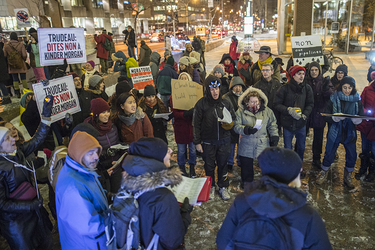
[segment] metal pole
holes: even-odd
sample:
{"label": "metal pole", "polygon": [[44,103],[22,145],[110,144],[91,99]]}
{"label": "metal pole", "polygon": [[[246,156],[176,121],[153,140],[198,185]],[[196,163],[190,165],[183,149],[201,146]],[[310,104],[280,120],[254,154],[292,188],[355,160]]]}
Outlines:
{"label": "metal pole", "polygon": [[223,2],[225,0],[221,0],[221,4],[222,14],[222,23],[221,27],[222,25],[221,30],[221,39],[223,36],[223,30],[224,24],[223,13],[224,15]]}
{"label": "metal pole", "polygon": [[208,8],[209,12],[209,22],[210,26],[209,29],[210,27],[209,34],[209,39],[211,42],[212,38],[212,23],[211,16],[211,12],[210,8]]}
{"label": "metal pole", "polygon": [[375,21],[375,9],[374,11],[374,16],[373,27],[371,31],[372,31],[372,40],[370,41],[372,41],[370,50],[371,52],[373,48],[374,36]]}
{"label": "metal pole", "polygon": [[328,13],[328,9],[329,1],[327,1],[326,4],[326,8],[325,23],[325,29],[324,40],[323,51],[324,51],[326,46],[327,30],[327,23]]}
{"label": "metal pole", "polygon": [[346,54],[348,54],[349,50],[350,34],[351,22],[352,10],[353,4],[353,0],[351,0],[350,6],[349,19],[349,23],[347,33],[347,37],[348,35],[347,39]]}

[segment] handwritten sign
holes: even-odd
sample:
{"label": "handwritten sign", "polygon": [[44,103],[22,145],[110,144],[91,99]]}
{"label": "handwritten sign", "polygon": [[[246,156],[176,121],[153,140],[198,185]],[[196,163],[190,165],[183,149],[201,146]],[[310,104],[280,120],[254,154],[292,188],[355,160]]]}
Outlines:
{"label": "handwritten sign", "polygon": [[83,28],[38,28],[39,51],[40,57],[40,64],[43,66],[62,65],[65,58],[68,64],[84,63],[87,61],[86,56],[86,52],[84,30]]}
{"label": "handwritten sign", "polygon": [[171,82],[172,92],[173,108],[183,110],[188,110],[194,107],[197,101],[203,97],[203,87],[195,82],[191,81],[187,81],[179,80],[172,79]]}
{"label": "handwritten sign", "polygon": [[144,66],[142,67],[134,67],[129,69],[134,88],[139,90],[144,89],[145,86],[148,85],[152,85],[154,86],[153,76],[152,75],[150,66]]}
{"label": "handwritten sign", "polygon": [[320,36],[301,36],[299,37],[291,37],[292,45],[292,49],[294,64],[295,65],[305,66],[308,63],[315,62],[313,61],[320,63],[318,64],[324,65],[324,61],[322,47],[321,40]]}
{"label": "handwritten sign", "polygon": [[41,83],[33,84],[33,89],[34,91],[38,109],[40,114],[42,114],[44,100],[47,95],[54,95],[54,103],[52,109],[51,121],[54,122],[64,118],[67,112],[73,114],[81,111],[78,96],[75,87],[72,75],[63,77],[59,78],[49,81],[49,85],[45,86]]}
{"label": "handwritten sign", "polygon": [[31,27],[30,18],[30,16],[27,8],[21,8],[19,9],[14,9],[15,14],[17,22],[17,24],[18,28],[25,27]]}

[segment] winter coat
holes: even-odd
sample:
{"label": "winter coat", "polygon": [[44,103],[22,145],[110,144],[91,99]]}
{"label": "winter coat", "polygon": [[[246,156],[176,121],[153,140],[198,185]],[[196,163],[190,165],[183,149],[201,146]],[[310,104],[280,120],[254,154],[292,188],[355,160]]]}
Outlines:
{"label": "winter coat", "polygon": [[145,44],[140,47],[140,53],[138,62],[139,66],[148,66],[150,63],[150,57],[152,52],[148,45]]}
{"label": "winter coat", "polygon": [[246,86],[250,86],[251,84],[250,72],[249,70],[250,68],[253,64],[252,60],[254,59],[250,56],[250,59],[246,61],[243,56],[242,54],[239,58],[238,65],[238,71],[239,75],[242,79],[246,85]]}
{"label": "winter coat", "polygon": [[235,199],[229,210],[227,215],[217,235],[216,241],[218,250],[224,250],[229,245],[233,244],[232,240],[237,227],[242,219],[247,219],[243,216],[250,211],[272,218],[282,218],[290,228],[292,249],[300,249],[319,250],[323,249],[328,250],[332,249],[326,230],[325,225],[318,212],[311,205],[307,203],[306,194],[299,189],[277,182],[268,176],[264,176],[259,180],[255,181],[248,192],[239,194]]}
{"label": "winter coat", "polygon": [[3,83],[9,80],[10,78],[8,71],[8,66],[6,57],[4,55],[3,46],[4,48],[4,43],[0,42],[0,82],[4,82]]}
{"label": "winter coat", "polygon": [[97,44],[96,49],[97,47],[97,58],[100,58],[108,60],[109,52],[109,51],[104,48],[105,38],[106,38],[110,41],[112,41],[112,37],[107,34],[103,34],[105,33],[102,34],[98,36],[94,36],[95,41]]}
{"label": "winter coat", "polygon": [[281,126],[290,131],[295,131],[300,129],[306,125],[307,121],[302,118],[298,120],[294,119],[288,112],[288,107],[299,107],[302,113],[308,118],[311,112],[314,105],[314,98],[312,90],[310,86],[304,82],[298,85],[293,78],[288,83],[280,87],[276,94],[274,101],[274,105],[277,111],[279,111],[281,116]]}
{"label": "winter coat", "polygon": [[167,64],[165,64],[164,68],[160,71],[157,80],[157,86],[158,92],[162,95],[171,95],[171,79],[178,79],[178,75],[176,71],[173,69],[171,65]]}
{"label": "winter coat", "polygon": [[[122,51],[118,51],[112,56],[114,61],[116,61],[114,65],[114,72],[120,72],[120,75],[123,76],[127,76],[126,63],[128,59]],[[119,63],[121,62],[117,59],[121,59],[119,58],[123,59],[123,63]]]}
{"label": "winter coat", "polygon": [[174,194],[164,185],[173,187],[181,182],[182,179],[180,170],[177,168],[168,168],[161,162],[155,159],[132,155],[128,155],[124,160],[123,165],[134,168],[136,173],[140,172],[135,168],[150,169],[150,170],[157,169],[161,171],[155,172],[149,172],[136,176],[128,175],[123,178],[122,183],[122,189],[132,193],[146,191],[137,199],[139,206],[139,216],[141,245],[148,246],[153,238],[154,234],[159,234],[159,240],[157,249],[162,250],[177,249],[182,243],[188,227],[190,223],[182,216],[179,205]]}
{"label": "winter coat", "polygon": [[151,123],[149,119],[145,114],[140,107],[139,108],[138,106],[135,114],[136,118],[133,124],[129,126],[128,126],[123,122],[120,119],[117,114],[113,121],[116,126],[118,130],[118,133],[120,137],[120,141],[129,144],[143,137],[154,137],[153,134],[153,128]]}
{"label": "winter coat", "polygon": [[231,43],[229,53],[231,58],[234,60],[239,58],[241,53],[237,53],[238,40],[236,40]]}
{"label": "winter coat", "polygon": [[[370,85],[364,88],[363,92],[361,94],[361,99],[363,106],[364,110],[364,114],[368,114],[368,111],[371,111],[371,116],[374,117],[375,111],[375,81],[372,81]],[[357,125],[357,130],[358,130],[365,134],[368,140],[375,141],[375,121],[368,120],[370,121],[363,120],[361,124]]]}
{"label": "winter coat", "polygon": [[278,82],[275,78],[271,78],[271,79],[269,82],[262,76],[261,80],[254,85],[255,88],[259,89],[266,95],[268,99],[268,103],[267,105],[271,110],[276,111],[274,103],[275,97],[277,92],[282,85],[281,84],[279,80]]}
{"label": "winter coat", "polygon": [[[261,152],[266,148],[270,146],[269,143],[269,137],[278,136],[278,128],[276,122],[276,118],[272,110],[267,107],[268,100],[265,94],[260,90],[253,87],[249,87],[238,99],[238,104],[239,108],[236,112],[236,119],[234,122],[234,131],[241,136],[240,137],[237,152],[238,155],[254,159],[258,157]],[[260,109],[254,114],[247,109],[245,103],[242,102],[245,97],[249,93],[253,91],[256,91],[260,95],[261,101]],[[244,134],[244,127],[248,125],[249,126],[254,127],[258,119],[262,121],[262,127],[255,134],[247,135]]]}
{"label": "winter coat", "polygon": [[109,98],[105,91],[105,89],[102,91],[96,89],[92,89],[91,85],[90,88],[86,91],[90,91],[91,93],[92,99],[100,98],[104,99],[107,103]]}
{"label": "winter coat", "polygon": [[[160,64],[159,71],[163,69],[166,63],[166,59],[164,59]],[[176,61],[175,62],[173,66],[173,68],[177,73],[178,71],[178,65]]]}
{"label": "winter coat", "polygon": [[174,130],[175,140],[177,144],[189,144],[194,141],[193,140],[193,133],[192,118],[194,117],[184,117],[183,112],[184,114],[184,110],[176,109],[173,108],[173,105],[172,96],[170,100],[172,110],[174,115]]}
{"label": "winter coat", "polygon": [[75,161],[67,154],[65,163],[60,172],[58,178],[56,185],[55,194],[58,226],[61,245],[62,249],[76,250],[80,249],[106,249],[106,240],[104,220],[105,213],[108,208],[107,198],[103,189],[98,180],[98,174],[94,171],[90,171],[86,168]]}
{"label": "winter coat", "polygon": [[[9,198],[10,194],[16,190],[22,182],[29,182],[34,187],[34,177],[31,172],[7,160],[2,156],[0,156],[0,230],[3,237],[7,239],[8,243],[12,249],[22,249],[31,250],[37,247],[36,243],[38,244],[41,242],[35,242],[38,230],[44,230],[38,219],[38,213],[47,220],[49,220],[45,215],[45,213],[41,213],[44,208],[40,208],[40,212],[35,210],[35,203],[37,198],[31,201],[14,200]],[[36,150],[44,141],[51,127],[41,122],[37,131],[31,139],[23,143],[17,145],[17,150],[15,156],[7,155],[6,158],[28,167],[29,167],[26,163],[26,158]]]}
{"label": "winter coat", "polygon": [[[239,76],[238,71],[236,67],[236,65],[234,61],[231,57],[230,54],[223,54],[223,55],[219,63],[223,65],[225,69],[225,72],[228,73],[228,78],[230,81],[232,77],[235,76]],[[233,66],[232,70],[229,69],[227,65],[224,64],[224,62],[226,59],[230,59],[231,61],[231,63],[230,64],[234,65]]]}
{"label": "winter coat", "polygon": [[193,70],[193,74],[192,79],[193,81],[199,84],[202,84],[201,78],[199,73],[198,70],[194,68]]}
{"label": "winter coat", "polygon": [[27,58],[27,53],[25,47],[22,42],[19,42],[15,40],[10,40],[9,42],[5,44],[3,49],[4,55],[6,58],[9,54],[9,53],[13,51],[13,47],[12,49],[9,44],[11,44],[19,53],[23,59],[23,68],[21,69],[17,69],[11,68],[8,64],[8,72],[9,74],[18,73],[26,73],[28,70],[25,62]]}
{"label": "winter coat", "polygon": [[[250,69],[250,73],[251,85],[253,85],[260,81],[263,75],[260,68],[259,69],[258,61],[252,65]],[[272,74],[272,78],[276,79],[279,83],[280,81],[280,69],[278,66],[277,62],[274,60],[273,59],[272,64],[274,70],[274,74]]]}
{"label": "winter coat", "polygon": [[112,56],[112,54],[115,54],[116,52],[114,41],[112,40],[111,42],[110,40],[111,48],[109,52],[108,58],[108,62],[112,62],[113,61]]}
{"label": "winter coat", "polygon": [[159,66],[161,57],[159,53],[155,52],[152,52],[150,58],[150,66],[153,77],[154,84],[156,87],[158,73],[159,71]]}
{"label": "winter coat", "polygon": [[226,72],[223,77],[220,78],[221,82],[220,87],[220,94],[223,96],[227,93],[229,92],[230,80],[228,79],[228,75]]}
{"label": "winter coat", "polygon": [[91,91],[87,91],[82,88],[81,89],[77,89],[76,88],[78,97],[81,110],[80,112],[73,114],[73,118],[74,126],[75,126],[83,122],[86,118],[90,116],[91,112],[91,107],[92,93]]}
{"label": "winter coat", "polygon": [[374,69],[371,65],[368,70],[367,79],[370,84],[372,82],[371,75],[372,72],[375,71],[375,66]]}
{"label": "winter coat", "polygon": [[135,40],[135,34],[134,29],[131,29],[130,33],[129,31],[125,39],[127,40],[127,42],[128,46],[135,47],[136,47]]}
{"label": "winter coat", "polygon": [[191,43],[194,49],[194,51],[199,52],[197,53],[202,54],[201,44],[199,40],[198,42],[198,39],[195,37],[192,43]]}

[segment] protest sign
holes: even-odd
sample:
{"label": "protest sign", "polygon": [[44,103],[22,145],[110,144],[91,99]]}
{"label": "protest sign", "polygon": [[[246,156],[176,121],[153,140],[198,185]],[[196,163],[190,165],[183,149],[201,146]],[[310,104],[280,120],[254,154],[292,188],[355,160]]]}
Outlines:
{"label": "protest sign", "polygon": [[153,76],[152,75],[150,66],[145,66],[141,67],[137,67],[131,68],[129,69],[134,88],[139,90],[144,89],[145,86],[148,85],[152,85],[154,86]]}
{"label": "protest sign", "polygon": [[38,40],[40,59],[40,64],[43,66],[62,65],[65,58],[68,64],[84,63],[87,61],[86,56],[86,52],[84,30],[83,28],[38,28]]}
{"label": "protest sign", "polygon": [[192,81],[177,80],[173,79],[171,80],[172,94],[173,108],[176,109],[184,110],[188,110],[194,107],[197,101],[203,97],[203,87],[197,83]]}
{"label": "protest sign", "polygon": [[320,65],[324,65],[324,61],[322,47],[321,40],[320,36],[301,36],[299,37],[291,37],[292,45],[292,49],[294,64],[295,65],[305,66],[308,63],[314,62],[314,61],[319,63]]}
{"label": "protest sign", "polygon": [[75,87],[72,75],[67,76],[51,80],[47,86],[43,86],[42,82],[35,84],[33,84],[33,88],[38,109],[40,114],[42,114],[44,100],[47,95],[54,95],[54,101],[52,109],[51,121],[54,122],[66,117],[65,116],[67,112],[73,114],[81,111],[78,96]]}
{"label": "protest sign", "polygon": [[17,22],[17,24],[18,28],[25,27],[31,27],[30,18],[29,13],[27,8],[21,8],[19,9],[14,9],[15,14]]}

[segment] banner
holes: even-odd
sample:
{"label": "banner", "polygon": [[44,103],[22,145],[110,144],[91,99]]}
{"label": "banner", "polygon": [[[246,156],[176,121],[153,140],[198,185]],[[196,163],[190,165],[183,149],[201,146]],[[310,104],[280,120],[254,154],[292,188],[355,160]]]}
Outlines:
{"label": "banner", "polygon": [[40,59],[40,64],[43,66],[62,65],[65,58],[68,64],[84,63],[87,61],[86,56],[86,52],[84,30],[83,28],[39,28],[37,33],[38,35],[38,39]]}
{"label": "banner", "polygon": [[324,61],[321,41],[321,37],[319,36],[302,36],[298,37],[291,37],[292,47],[292,49],[294,64],[295,65],[305,66],[306,64],[314,61],[319,63],[320,65],[324,65]]}
{"label": "banner", "polygon": [[172,94],[173,108],[176,109],[184,110],[188,110],[194,107],[197,101],[203,97],[203,87],[197,83],[192,81],[177,80],[173,79],[171,80]]}
{"label": "banner", "polygon": [[29,13],[27,8],[21,8],[19,9],[14,9],[15,15],[17,22],[17,24],[18,28],[27,27],[31,27],[30,18]]}
{"label": "banner", "polygon": [[153,76],[152,75],[150,66],[145,66],[141,67],[137,67],[131,68],[129,69],[134,88],[138,90],[145,89],[143,88],[147,85],[152,85],[154,86]]}
{"label": "banner", "polygon": [[51,121],[54,122],[64,118],[67,112],[73,114],[81,111],[78,96],[75,87],[72,75],[63,77],[59,78],[49,81],[49,85],[45,86],[41,83],[33,84],[33,88],[38,109],[40,114],[42,114],[44,100],[47,95],[54,95],[54,103],[52,109]]}

